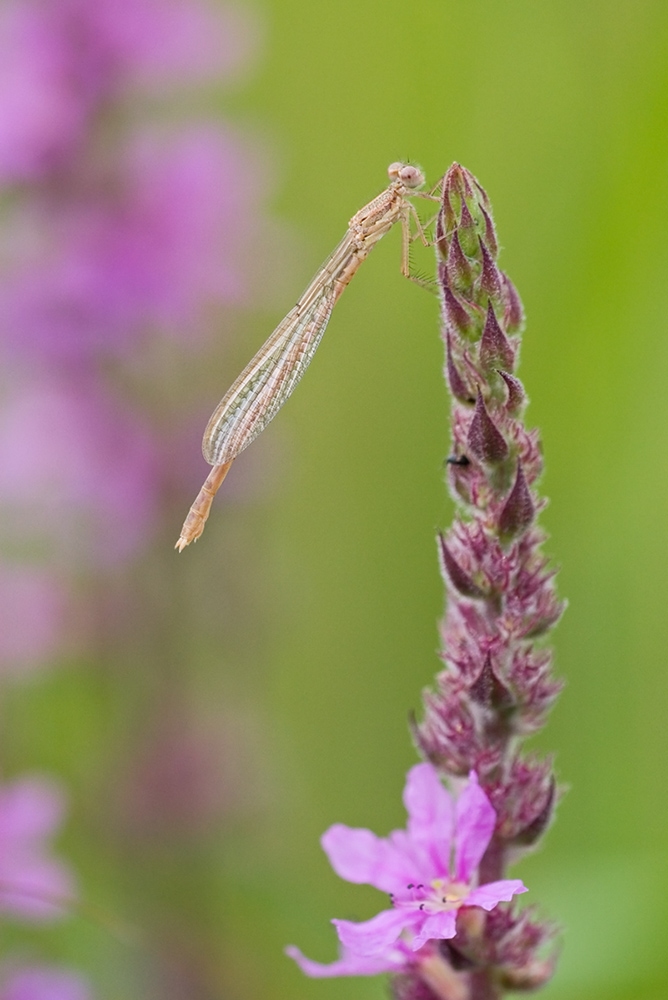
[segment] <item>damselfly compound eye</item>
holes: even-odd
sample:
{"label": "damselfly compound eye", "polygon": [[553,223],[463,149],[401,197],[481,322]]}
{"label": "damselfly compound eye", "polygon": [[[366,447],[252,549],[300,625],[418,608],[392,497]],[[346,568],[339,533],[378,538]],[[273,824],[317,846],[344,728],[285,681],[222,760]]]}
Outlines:
{"label": "damselfly compound eye", "polygon": [[396,161],[390,164],[387,171],[389,178],[393,181],[398,179],[402,170],[406,166],[401,162]]}
{"label": "damselfly compound eye", "polygon": [[409,188],[417,188],[421,186],[425,183],[425,179],[424,175],[420,169],[413,165],[402,165],[398,173],[398,177],[405,186]]}

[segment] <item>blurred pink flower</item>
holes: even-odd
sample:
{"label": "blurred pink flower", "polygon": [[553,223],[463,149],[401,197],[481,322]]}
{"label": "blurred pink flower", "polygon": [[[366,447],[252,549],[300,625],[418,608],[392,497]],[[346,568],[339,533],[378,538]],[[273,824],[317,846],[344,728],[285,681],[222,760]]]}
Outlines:
{"label": "blurred pink flower", "polygon": [[218,125],[203,123],[169,136],[145,130],[130,148],[126,156],[129,198],[126,212],[119,216],[115,241],[112,230],[108,271],[113,282],[124,288],[135,288],[139,302],[145,301],[146,321],[174,331],[190,342],[193,331],[180,326],[207,307],[243,302],[249,295],[248,276],[253,238],[258,236],[262,224],[257,208],[257,191],[266,189],[261,171],[242,141]]}
{"label": "blurred pink flower", "polygon": [[255,813],[266,804],[267,786],[261,779],[261,727],[256,716],[237,703],[228,704],[225,711],[211,713],[200,705],[189,705],[182,691],[154,701],[152,718],[145,718],[141,739],[133,748],[125,779],[120,784],[119,806],[113,811],[131,835],[165,841],[175,837],[202,837],[220,829],[221,822]]}
{"label": "blurred pink flower", "polygon": [[41,922],[56,919],[64,915],[63,907],[58,902],[72,899],[74,895],[74,883],[72,874],[66,865],[51,856],[48,842],[62,824],[64,812],[64,799],[57,786],[43,778],[34,775],[0,786],[0,911],[22,919]]}
{"label": "blurred pink flower", "polygon": [[71,46],[62,35],[65,27],[60,3],[50,5],[36,0],[8,0],[0,13],[0,182],[5,183],[34,178],[57,167],[63,159],[77,144],[88,117],[91,99],[71,73],[72,67]]}
{"label": "blurred pink flower", "polygon": [[8,0],[0,14],[0,183],[35,179],[59,169],[77,152],[93,117],[122,92],[138,84],[160,90],[171,80],[181,85],[186,78],[197,82],[236,74],[247,61],[254,44],[254,26],[239,8],[221,9],[197,0],[56,0]]}
{"label": "blurred pink flower", "polygon": [[[99,0],[92,8],[96,32],[104,38],[123,70],[124,86],[138,84],[158,90],[171,83],[181,86],[185,83],[225,82],[246,68],[258,43],[257,26],[249,11],[238,5],[222,5],[212,0]],[[91,7],[87,0],[77,0],[88,11]]]}
{"label": "blurred pink flower", "polygon": [[[369,884],[391,895],[392,908],[363,923],[332,920],[345,951],[337,966],[347,970],[337,974],[374,974],[378,969],[361,973],[362,963],[358,963],[356,972],[349,971],[359,957],[377,959],[386,966],[397,959],[393,947],[405,931],[411,951],[418,951],[430,940],[455,937],[457,912],[462,908],[475,906],[487,910],[527,890],[520,880],[505,879],[477,886],[477,869],[494,833],[496,814],[473,772],[455,803],[443,786],[436,770],[430,763],[415,765],[408,773],[404,796],[408,817],[407,831],[395,831],[384,840],[365,829],[353,829],[340,824],[331,827],[322,837],[322,845],[335,871],[348,881]],[[292,947],[289,953],[309,975],[325,975],[321,968],[305,959]]]}
{"label": "blurred pink flower", "polygon": [[159,481],[154,440],[140,416],[108,395],[91,377],[85,385],[57,382],[21,387],[0,411],[0,502],[4,508],[0,536],[6,550],[43,549],[53,558],[82,565],[99,564],[109,565],[124,561],[149,535],[155,516]]}
{"label": "blurred pink flower", "polygon": [[56,655],[61,647],[66,629],[67,600],[63,593],[63,586],[52,573],[47,570],[27,565],[0,565],[0,675],[21,674],[38,667]]}
{"label": "blurred pink flower", "polygon": [[211,309],[247,300],[254,245],[262,225],[255,192],[263,187],[257,166],[240,139],[212,124],[203,124],[172,135],[144,132],[124,152],[112,190],[105,186],[86,197],[82,192],[72,199],[40,199],[16,218],[6,238],[12,238],[11,267],[0,287],[0,305],[3,317],[2,338],[22,352],[30,351],[42,358],[71,360],[136,348],[138,339],[150,332],[175,335],[190,344],[211,327],[207,319]]}
{"label": "blurred pink flower", "polygon": [[33,966],[14,969],[8,974],[0,986],[0,1000],[91,1000],[92,994],[90,987],[84,978],[73,972],[50,966]]}

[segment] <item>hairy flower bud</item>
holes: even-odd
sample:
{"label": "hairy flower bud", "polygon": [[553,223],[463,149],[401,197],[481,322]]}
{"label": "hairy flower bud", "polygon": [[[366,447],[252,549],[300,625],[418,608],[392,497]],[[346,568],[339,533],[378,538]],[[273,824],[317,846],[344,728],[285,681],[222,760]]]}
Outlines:
{"label": "hairy flower bud", "polygon": [[486,373],[499,366],[504,369],[512,370],[514,363],[514,352],[510,343],[503,332],[496,318],[491,300],[488,305],[485,323],[479,349],[480,364]]}
{"label": "hairy flower bud", "polygon": [[484,593],[458,564],[447,546],[444,536],[440,532],[438,536],[439,546],[439,553],[441,561],[443,576],[447,578],[456,589],[464,596],[472,598],[484,598]]}
{"label": "hairy flower bud", "polygon": [[502,273],[502,279],[504,290],[505,307],[504,320],[507,329],[509,333],[519,332],[522,328],[524,324],[524,313],[522,304],[518,293],[514,285],[507,275]]}
{"label": "hairy flower bud", "polygon": [[526,401],[526,396],[521,382],[513,375],[501,369],[496,370],[506,384],[507,390],[506,410],[512,416],[519,416]]}
{"label": "hairy flower bud", "polygon": [[480,237],[479,242],[480,251],[482,258],[482,270],[480,282],[482,290],[487,294],[492,301],[500,303],[502,296],[502,289],[501,274],[484,242]]}
{"label": "hairy flower bud", "polygon": [[452,395],[462,402],[468,402],[471,397],[470,393],[453,359],[451,335],[446,327],[446,371],[449,388]]}
{"label": "hairy flower bud", "polygon": [[445,271],[446,265],[441,264],[439,267],[443,290],[443,299],[444,317],[447,325],[451,326],[456,333],[466,336],[472,330],[473,324],[472,318],[452,291],[445,280]]}
{"label": "hairy flower bud", "polygon": [[446,264],[448,277],[453,288],[465,290],[471,285],[473,278],[473,272],[470,264],[462,249],[458,233],[456,230],[450,243],[448,253]]}
{"label": "hairy flower bud", "polygon": [[480,209],[485,225],[485,231],[484,238],[490,252],[495,259],[499,250],[497,237],[493,221],[485,207],[481,204]]}
{"label": "hairy flower bud", "polygon": [[462,250],[469,258],[475,255],[477,248],[478,238],[476,224],[469,210],[465,200],[463,200],[457,233]]}
{"label": "hairy flower bud", "polygon": [[514,699],[509,689],[502,682],[497,675],[492,664],[491,655],[488,653],[479,675],[469,689],[470,697],[484,707],[495,711],[506,710],[514,704]]}
{"label": "hairy flower bud", "polygon": [[476,403],[475,412],[468,431],[468,443],[470,451],[481,461],[491,464],[497,464],[503,461],[508,455],[508,446],[504,438],[488,415],[482,395],[479,389]]}
{"label": "hairy flower bud", "polygon": [[508,538],[515,537],[528,529],[534,520],[535,510],[530,491],[525,478],[521,462],[518,462],[516,478],[511,491],[504,505],[499,518],[499,529],[502,536]]}

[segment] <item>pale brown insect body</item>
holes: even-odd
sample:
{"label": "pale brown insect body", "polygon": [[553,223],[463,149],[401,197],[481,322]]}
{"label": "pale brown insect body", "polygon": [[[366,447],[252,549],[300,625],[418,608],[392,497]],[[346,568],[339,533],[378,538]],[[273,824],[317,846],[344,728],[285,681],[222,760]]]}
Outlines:
{"label": "pale brown insect body", "polygon": [[388,169],[390,184],[385,190],[353,216],[344,237],[316,274],[297,303],[285,317],[235,381],[214,411],[205,429],[202,446],[204,457],[213,467],[186,517],[176,548],[180,551],[201,535],[214,498],[234,460],[265,428],[292,393],[315,353],[329,320],[334,304],[378,241],[398,222],[402,222],[402,273],[409,278],[410,219],[415,221],[420,239],[427,242],[415,208],[408,199],[413,196],[432,198],[419,192],[424,183],[424,176],[418,167],[394,162]]}

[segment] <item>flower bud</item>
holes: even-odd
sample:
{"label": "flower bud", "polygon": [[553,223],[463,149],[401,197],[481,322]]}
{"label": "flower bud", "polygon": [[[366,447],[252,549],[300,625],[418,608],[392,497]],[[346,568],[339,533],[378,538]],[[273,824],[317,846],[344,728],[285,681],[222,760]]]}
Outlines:
{"label": "flower bud", "polygon": [[481,598],[485,596],[483,591],[477,586],[471,578],[459,565],[450,551],[443,535],[439,533],[438,538],[439,552],[442,574],[463,596],[471,598]]}
{"label": "flower bud", "polygon": [[503,461],[508,455],[508,446],[505,440],[489,416],[486,409],[481,392],[478,390],[475,412],[468,431],[468,445],[471,452],[481,461],[491,464],[497,464]]}
{"label": "flower bud", "polygon": [[532,992],[541,988],[552,978],[555,970],[556,956],[546,959],[533,961],[524,966],[511,969],[504,969],[499,977],[501,985],[506,989],[512,991]]}
{"label": "flower bud", "polygon": [[514,363],[514,351],[498,322],[491,301],[489,301],[487,309],[487,315],[480,344],[479,355],[481,366],[486,373],[497,367],[512,370]]}
{"label": "flower bud", "polygon": [[482,238],[479,238],[479,246],[482,259],[482,270],[480,282],[481,289],[496,303],[501,303],[502,299],[502,283],[501,274]]}
{"label": "flower bud", "polygon": [[492,256],[496,258],[498,254],[499,247],[495,229],[491,216],[481,204],[480,208],[485,224],[485,242]]}
{"label": "flower bud", "polygon": [[553,816],[556,803],[556,782],[552,776],[545,803],[533,819],[510,840],[511,845],[526,847],[533,846],[540,838],[548,827]]}
{"label": "flower bud", "polygon": [[449,387],[452,395],[461,402],[469,402],[472,397],[454,362],[452,355],[452,342],[450,332],[446,331],[446,369]]}
{"label": "flower bud", "polygon": [[473,276],[471,266],[462,250],[457,230],[456,229],[450,242],[447,259],[447,272],[451,286],[458,289],[465,289],[471,286]]}
{"label": "flower bud", "polygon": [[461,303],[459,299],[455,296],[447,282],[447,277],[446,266],[442,264],[439,267],[439,277],[443,293],[443,305],[446,323],[450,325],[456,333],[465,336],[469,334],[474,324],[472,318]]}
{"label": "flower bud", "polygon": [[476,224],[467,205],[465,200],[462,200],[461,214],[458,229],[458,235],[463,252],[470,257],[476,256],[478,249],[478,237]]}
{"label": "flower bud", "polygon": [[524,311],[520,297],[513,283],[505,273],[501,272],[501,277],[503,288],[505,302],[504,319],[505,326],[508,332],[512,333],[519,332],[524,324]]}
{"label": "flower bud", "polygon": [[506,410],[510,415],[515,416],[520,413],[526,401],[526,398],[523,386],[520,380],[513,375],[501,369],[496,370],[506,384],[508,390],[508,394],[506,402]]}
{"label": "flower bud", "polygon": [[469,688],[469,695],[476,702],[485,708],[497,710],[506,710],[512,706],[515,701],[511,692],[498,677],[493,668],[491,657],[488,653],[480,673],[475,681]]}
{"label": "flower bud", "polygon": [[501,535],[510,538],[520,535],[532,524],[535,514],[535,510],[530,491],[525,478],[521,462],[518,461],[517,475],[513,486],[499,517],[499,531]]}

